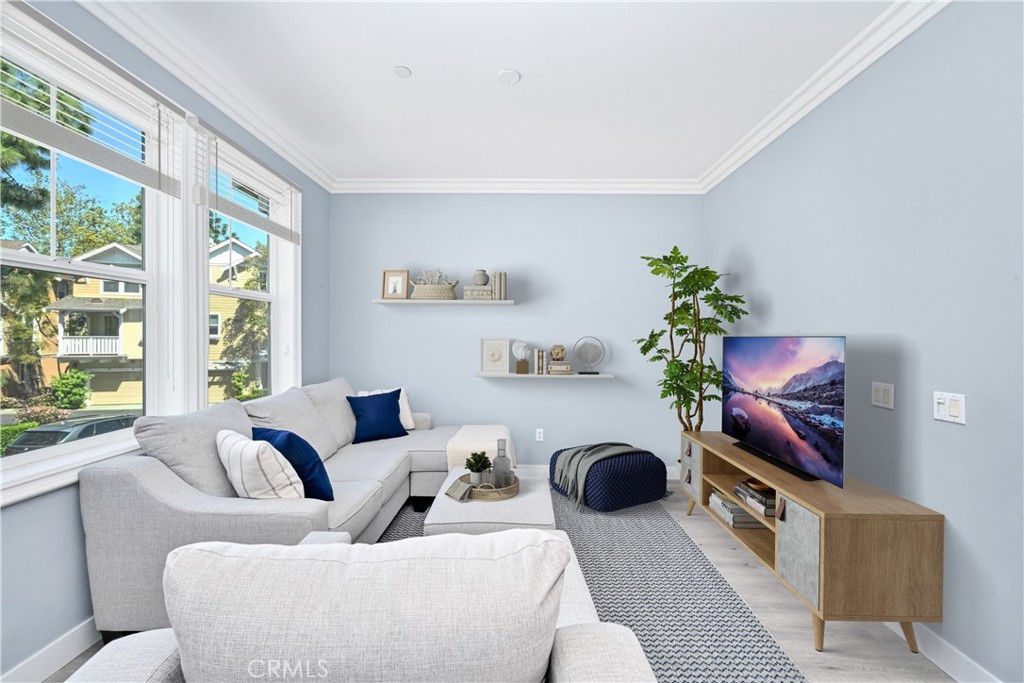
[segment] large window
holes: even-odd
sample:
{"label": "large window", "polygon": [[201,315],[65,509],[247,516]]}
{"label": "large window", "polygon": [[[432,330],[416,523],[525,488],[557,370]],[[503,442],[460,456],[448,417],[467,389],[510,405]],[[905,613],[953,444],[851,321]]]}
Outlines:
{"label": "large window", "polygon": [[125,431],[143,413],[175,414],[229,398],[248,399],[299,383],[299,191],[163,96],[82,45],[75,44],[24,3],[3,3],[0,41],[2,156],[0,208],[2,314],[0,341],[3,406],[3,505],[15,502],[50,487],[68,484],[79,466],[137,448]]}
{"label": "large window", "polygon": [[[146,188],[93,164],[75,158],[58,147],[57,128],[32,128],[47,123],[72,130],[86,141],[127,155],[141,165],[147,146],[142,130],[9,60],[2,59],[1,101],[38,116],[15,132],[6,128],[0,134],[3,192],[0,198],[0,231],[5,265],[1,271],[3,340],[1,364],[4,425],[1,456],[16,455],[129,427],[145,408],[144,362],[145,288],[149,280],[143,258]],[[98,269],[121,274],[118,278],[89,276]],[[39,135],[34,141],[21,133]]]}
{"label": "large window", "polygon": [[[208,271],[210,329],[207,360],[208,401],[212,403],[231,398],[246,400],[266,395],[279,386],[275,378],[284,378],[284,387],[296,381],[294,356],[298,323],[295,289],[298,246],[298,191],[210,132],[200,130],[197,134],[197,176],[210,178],[207,190]],[[213,335],[214,316],[218,321],[218,335]]]}

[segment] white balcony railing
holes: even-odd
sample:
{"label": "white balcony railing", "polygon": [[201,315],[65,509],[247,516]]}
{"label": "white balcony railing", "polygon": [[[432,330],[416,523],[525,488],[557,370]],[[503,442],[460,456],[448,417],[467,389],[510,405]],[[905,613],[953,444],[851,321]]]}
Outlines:
{"label": "white balcony railing", "polygon": [[59,355],[64,356],[122,356],[122,344],[120,338],[115,336],[93,336],[71,337],[65,336],[60,339],[59,348]]}

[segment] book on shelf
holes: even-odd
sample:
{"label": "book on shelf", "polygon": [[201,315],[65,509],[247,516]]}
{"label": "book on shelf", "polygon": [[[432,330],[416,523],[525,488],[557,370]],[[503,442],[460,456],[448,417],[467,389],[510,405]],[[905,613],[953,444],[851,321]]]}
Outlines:
{"label": "book on shelf", "polygon": [[733,514],[742,514],[749,515],[749,513],[741,506],[732,500],[723,492],[713,488],[711,495],[717,498],[722,506],[729,510]]}
{"label": "book on shelf", "polygon": [[549,361],[547,366],[548,370],[548,374],[572,374],[571,363],[564,361]]}
{"label": "book on shelf", "polygon": [[722,505],[723,499],[718,497],[713,492],[712,494],[709,507],[714,514],[725,522],[729,527],[740,529],[744,528],[755,529],[764,527],[755,518],[744,512],[743,515],[734,515],[729,513],[728,509]]}
{"label": "book on shelf", "polygon": [[751,515],[733,502],[729,500],[717,491],[712,491],[710,498],[710,503],[709,507],[721,518],[734,528],[756,528],[762,525]]}
{"label": "book on shelf", "polygon": [[507,296],[506,288],[507,276],[506,272],[499,272],[497,271],[493,273],[492,278],[491,286],[493,289],[493,298],[497,300],[505,300]]}
{"label": "book on shelf", "polygon": [[465,285],[463,288],[463,297],[467,300],[492,300],[494,297],[494,292],[493,287],[487,286]]}
{"label": "book on shelf", "polygon": [[774,505],[776,494],[774,490],[770,489],[766,492],[756,490],[744,481],[737,483],[737,488],[741,489],[744,493],[746,499],[752,499],[757,501],[764,505]]}
{"label": "book on shelf", "polygon": [[774,498],[770,505],[766,505],[760,501],[751,497],[747,491],[739,485],[734,488],[733,493],[747,505],[766,517],[775,517],[775,511]]}

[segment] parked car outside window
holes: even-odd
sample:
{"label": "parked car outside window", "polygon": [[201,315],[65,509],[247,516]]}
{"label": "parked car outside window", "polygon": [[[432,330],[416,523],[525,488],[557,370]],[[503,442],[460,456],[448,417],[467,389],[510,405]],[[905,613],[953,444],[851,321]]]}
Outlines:
{"label": "parked car outside window", "polygon": [[17,437],[5,451],[3,455],[11,455],[93,436],[131,427],[138,416],[133,415],[93,416],[77,417],[37,426],[27,430]]}

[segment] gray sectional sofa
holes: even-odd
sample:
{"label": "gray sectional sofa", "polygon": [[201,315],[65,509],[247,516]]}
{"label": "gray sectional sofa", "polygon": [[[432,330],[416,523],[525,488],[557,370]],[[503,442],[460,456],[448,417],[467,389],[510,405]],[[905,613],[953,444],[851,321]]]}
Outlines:
{"label": "gray sectional sofa", "polygon": [[[166,555],[179,546],[204,541],[295,545],[312,531],[345,531],[358,543],[375,542],[410,496],[435,496],[447,474],[446,445],[459,427],[432,427],[429,414],[413,414],[417,427],[404,437],[352,445],[356,420],[345,397],[355,393],[344,377],[243,404],[233,400],[194,413],[170,417],[143,417],[136,422],[136,434],[146,454],[115,457],[82,470],[79,479],[89,575],[96,627],[103,632],[141,631],[169,626],[161,581]],[[254,425],[295,432],[311,444],[322,458],[336,496],[333,502],[312,499],[254,500],[237,498],[216,452],[215,436],[220,429],[250,430]]]}
{"label": "gray sectional sofa", "polygon": [[345,533],[312,533],[297,547],[203,543],[180,548],[168,556],[165,580],[172,626],[114,640],[76,672],[69,681],[136,681],[173,682],[189,680],[247,681],[256,678],[317,678],[322,680],[397,681],[655,681],[655,676],[635,635],[625,626],[600,622],[581,570],[566,535],[561,531],[513,530],[478,536],[450,534],[368,546],[348,546]]}

